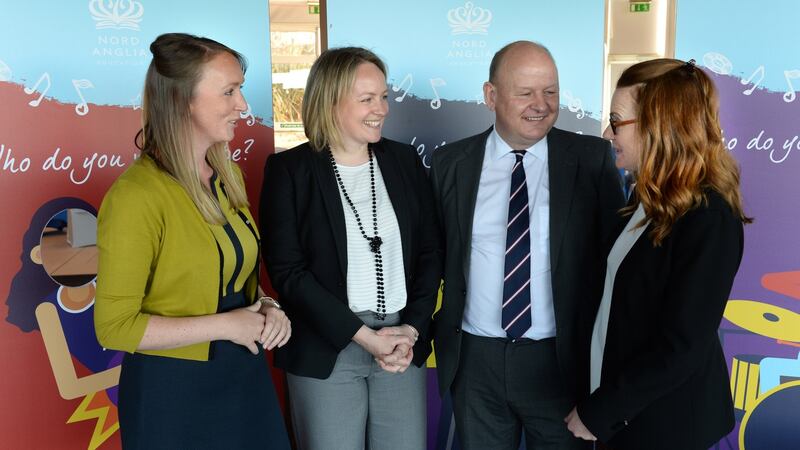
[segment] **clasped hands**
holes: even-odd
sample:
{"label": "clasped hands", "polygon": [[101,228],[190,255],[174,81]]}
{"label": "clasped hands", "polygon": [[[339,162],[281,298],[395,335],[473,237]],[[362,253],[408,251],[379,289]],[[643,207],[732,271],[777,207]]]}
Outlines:
{"label": "clasped hands", "polygon": [[385,327],[376,331],[365,326],[361,327],[354,337],[355,341],[371,354],[382,369],[394,373],[402,373],[407,369],[413,358],[413,347],[418,337],[418,332],[411,325],[403,324],[404,325]]}
{"label": "clasped hands", "polygon": [[258,345],[262,346],[266,350],[271,350],[276,347],[281,347],[287,343],[291,336],[291,322],[282,310],[267,303],[256,302],[251,305],[231,311],[231,335],[229,340],[246,347],[254,354],[258,354]]}

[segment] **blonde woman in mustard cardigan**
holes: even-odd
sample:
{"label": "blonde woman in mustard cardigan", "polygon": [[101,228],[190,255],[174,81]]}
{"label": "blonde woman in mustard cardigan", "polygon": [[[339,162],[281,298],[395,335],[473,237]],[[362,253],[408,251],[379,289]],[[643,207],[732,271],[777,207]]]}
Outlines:
{"label": "blonde woman in mustard cardigan", "polygon": [[123,360],[118,405],[123,448],[184,448],[289,449],[289,443],[263,350],[283,346],[292,334],[289,321],[277,303],[266,297],[257,302],[260,238],[249,210],[244,184],[238,167],[227,158],[225,151],[246,103],[241,92],[246,62],[239,53],[213,40],[182,34],[166,34],[158,37],[149,47],[154,56],[147,73],[143,98],[143,127],[136,139],[143,155],[114,183],[103,201],[98,219],[99,268],[94,322],[99,340],[104,347],[128,351]]}

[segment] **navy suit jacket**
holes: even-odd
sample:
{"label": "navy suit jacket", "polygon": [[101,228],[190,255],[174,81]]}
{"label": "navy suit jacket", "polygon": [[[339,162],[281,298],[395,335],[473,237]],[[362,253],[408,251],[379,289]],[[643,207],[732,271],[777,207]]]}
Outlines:
{"label": "navy suit jacket", "polygon": [[[589,346],[593,321],[601,297],[605,263],[610,241],[617,219],[616,211],[625,205],[619,173],[615,167],[609,143],[596,137],[580,135],[554,128],[547,134],[550,201],[550,264],[556,328],[556,344],[559,366],[567,388],[579,399],[588,394]],[[439,218],[445,237],[446,255],[442,306],[435,316],[434,337],[440,393],[444,394],[450,387],[458,368],[461,340],[461,326],[467,291],[472,223],[486,142],[492,128],[485,132],[442,147],[434,153],[430,175]]]}

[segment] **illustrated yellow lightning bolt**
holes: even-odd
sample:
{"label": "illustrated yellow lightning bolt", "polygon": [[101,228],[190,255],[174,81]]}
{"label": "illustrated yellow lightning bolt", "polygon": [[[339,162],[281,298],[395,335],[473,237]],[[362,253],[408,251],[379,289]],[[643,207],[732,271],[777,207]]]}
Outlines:
{"label": "illustrated yellow lightning bolt", "polygon": [[[119,425],[116,406],[112,404],[105,391],[90,393],[84,398],[75,411],[67,421],[68,424],[86,420],[97,419],[91,439],[88,446],[88,450],[95,450],[101,445],[115,432],[119,429]],[[106,426],[107,423],[111,425]]]}

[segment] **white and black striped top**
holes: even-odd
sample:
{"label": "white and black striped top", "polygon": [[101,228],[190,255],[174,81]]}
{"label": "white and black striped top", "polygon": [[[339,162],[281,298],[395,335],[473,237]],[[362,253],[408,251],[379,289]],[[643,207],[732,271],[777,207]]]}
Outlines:
{"label": "white and black striped top", "polygon": [[[375,181],[378,227],[378,233],[383,242],[381,248],[385,285],[386,313],[390,314],[405,308],[407,295],[405,283],[404,266],[402,256],[402,244],[397,220],[379,167],[375,161]],[[368,311],[377,311],[377,291],[374,254],[370,251],[369,244],[362,236],[354,215],[339,188],[344,214],[347,233],[347,293],[350,309],[355,312]],[[344,187],[358,212],[367,235],[372,238],[373,232],[372,211],[369,170],[369,162],[356,166],[337,165]]]}

